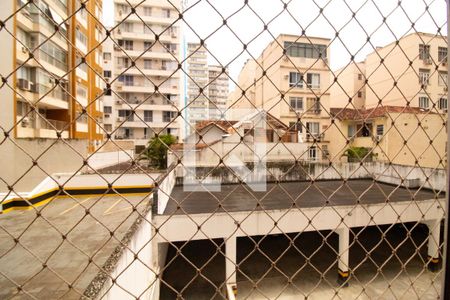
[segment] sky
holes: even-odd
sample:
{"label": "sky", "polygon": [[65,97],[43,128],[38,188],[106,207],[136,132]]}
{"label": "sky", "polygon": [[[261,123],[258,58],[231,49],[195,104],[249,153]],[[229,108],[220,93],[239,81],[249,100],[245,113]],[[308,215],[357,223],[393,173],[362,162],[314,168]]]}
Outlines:
{"label": "sky", "polygon": [[[257,58],[265,47],[281,33],[300,35],[304,29],[308,36],[331,38],[329,63],[332,69],[336,70],[348,64],[353,54],[357,61],[364,60],[366,55],[374,51],[374,47],[386,45],[406,34],[413,31],[412,26],[418,31],[436,34],[439,27],[446,33],[446,0],[405,0],[401,1],[391,0],[283,0],[248,0],[245,6],[245,0],[183,0],[185,22],[180,22],[186,42],[199,42],[200,38],[205,39],[209,53],[209,63],[227,65],[232,78],[236,79],[245,61],[250,58]],[[113,7],[112,0],[104,0],[104,23],[112,25]],[[248,44],[247,50],[243,50],[243,43]],[[222,20],[227,19],[225,27]],[[268,30],[263,30],[266,23]],[[366,42],[369,35],[371,42]],[[288,4],[284,10],[284,2]],[[336,39],[336,32],[340,33]]]}

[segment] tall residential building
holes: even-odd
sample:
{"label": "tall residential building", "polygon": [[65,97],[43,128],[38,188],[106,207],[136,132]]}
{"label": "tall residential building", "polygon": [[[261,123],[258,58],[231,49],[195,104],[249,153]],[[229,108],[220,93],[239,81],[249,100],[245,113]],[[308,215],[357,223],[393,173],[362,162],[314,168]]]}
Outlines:
{"label": "tall residential building", "polygon": [[[169,134],[179,137],[180,133],[179,118],[177,119],[180,96],[180,78],[178,68],[180,48],[180,29],[176,21],[178,17],[178,12],[172,4],[180,8],[179,1],[166,2],[162,1],[135,1],[115,0],[114,4],[116,28],[112,31],[112,40],[108,39],[104,56],[105,62],[108,66],[105,76],[110,79],[112,92],[111,97],[107,97],[104,104],[105,115],[104,122],[106,130],[114,132],[112,139],[133,140],[136,146],[144,147],[155,134]],[[133,13],[130,5],[139,4]]]}
{"label": "tall residential building", "polygon": [[103,135],[96,122],[101,122],[102,112],[101,98],[103,91],[103,80],[95,73],[102,74],[102,46],[98,44],[103,39],[102,26],[97,21],[102,19],[102,1],[98,0],[85,1],[85,7],[80,9],[80,0],[53,0],[15,1],[0,1],[0,18],[5,21],[5,30],[0,30],[2,64],[0,64],[0,73],[7,77],[7,83],[0,88],[0,97],[2,101],[0,112],[0,129],[8,133],[0,148],[0,156],[11,163],[4,166],[0,182],[0,191],[8,190],[8,184],[18,191],[30,191],[49,174],[56,172],[73,172],[79,170],[84,158],[101,143]]}
{"label": "tall residential building", "polygon": [[227,74],[227,69],[217,65],[208,65],[208,57],[207,50],[198,43],[188,43],[187,47],[188,51],[186,60],[187,62],[187,101],[186,105],[188,108],[186,114],[188,120],[192,124],[205,120],[214,120],[223,119],[222,112],[226,112],[226,103],[228,95],[228,86],[229,78]]}
{"label": "tall residential building", "polygon": [[187,82],[187,90],[186,117],[191,124],[194,124],[199,121],[209,119],[208,108],[208,65],[206,48],[197,43],[188,43],[187,48],[187,71],[188,75]]}
{"label": "tall residential building", "polygon": [[281,34],[265,48],[256,61],[249,60],[244,66],[238,80],[238,85],[228,99],[228,105],[231,110],[243,108],[263,108],[286,124],[292,130],[292,135],[309,144],[308,152],[311,160],[327,159],[328,151],[328,144],[330,139],[325,132],[330,123],[329,110],[330,95],[328,90],[330,81],[329,56],[329,39]]}
{"label": "tall residential building", "polygon": [[365,107],[366,92],[365,61],[357,63],[353,62],[334,72],[335,75],[339,80],[330,87],[330,98],[331,106],[336,107],[343,107],[360,109]]}
{"label": "tall residential building", "polygon": [[209,119],[216,120],[225,118],[226,109],[227,101],[229,90],[229,78],[227,74],[227,69],[220,66],[214,65],[210,65],[208,68],[208,80],[209,84],[208,89],[208,103]]}
{"label": "tall residential building", "polygon": [[[14,111],[20,124],[15,127],[15,137],[20,138],[57,138],[56,130],[61,132],[61,137],[66,138],[85,139],[89,140],[89,148],[91,152],[102,139],[102,132],[97,123],[101,122],[102,114],[101,96],[103,92],[103,80],[95,73],[102,73],[102,46],[100,45],[102,38],[102,28],[97,20],[101,20],[102,4],[100,0],[86,2],[84,9],[80,9],[80,1],[72,0],[38,0],[26,5],[26,1],[13,1],[24,7],[15,16],[14,35],[16,39],[14,55],[18,70],[14,73],[15,101]],[[78,10],[74,17],[68,17]]]}

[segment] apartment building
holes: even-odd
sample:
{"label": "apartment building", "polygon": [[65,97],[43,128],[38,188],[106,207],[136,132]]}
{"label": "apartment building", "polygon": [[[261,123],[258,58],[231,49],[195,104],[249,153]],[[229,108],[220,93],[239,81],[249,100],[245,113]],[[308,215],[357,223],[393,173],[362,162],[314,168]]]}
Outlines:
{"label": "apartment building", "polygon": [[364,108],[366,104],[366,83],[365,85],[366,66],[365,61],[361,62],[352,62],[338,70],[334,72],[335,75],[339,80],[330,87],[330,99],[333,107],[344,107],[358,109]]}
{"label": "apartment building", "polygon": [[226,102],[228,97],[229,87],[229,78],[227,74],[227,69],[217,65],[208,65],[208,54],[206,48],[198,43],[187,43],[188,52],[186,61],[188,73],[187,80],[187,101],[186,106],[188,107],[186,115],[190,123],[194,124],[200,121],[207,120],[211,120],[224,119],[221,113],[226,111]]}
{"label": "apartment building", "polygon": [[370,159],[384,161],[413,166],[418,164],[422,167],[443,168],[445,163],[446,142],[447,140],[445,122],[447,110],[447,41],[445,37],[424,33],[411,33],[394,42],[382,47],[369,54],[363,62],[351,64],[335,72],[338,76],[339,85],[334,83],[331,89],[332,112],[336,117],[334,124],[329,130],[333,140],[330,151],[332,157],[339,160],[348,148],[355,147],[370,149],[374,155]]}
{"label": "apartment building", "polygon": [[238,85],[228,98],[228,107],[234,110],[253,108],[263,108],[289,126],[293,136],[297,136],[299,141],[306,142],[309,146],[309,160],[326,159],[328,154],[328,146],[330,138],[324,132],[330,124],[329,111],[330,95],[328,91],[330,79],[330,71],[328,66],[329,54],[328,46],[331,40],[325,38],[300,36],[281,34],[265,48],[256,61],[250,60],[245,64],[238,78]]}
{"label": "apartment building", "polygon": [[214,65],[208,65],[208,80],[209,84],[208,89],[208,97],[209,119],[216,120],[225,118],[226,108],[229,91],[229,78],[227,73],[227,69],[220,66]]}
{"label": "apartment building", "polygon": [[348,102],[349,96],[354,97],[352,102],[356,108],[371,108],[379,105],[390,106],[408,106],[434,110],[442,113],[447,111],[447,38],[433,34],[413,32],[385,46],[379,47],[367,56],[363,62],[351,64],[335,72],[338,76],[339,84],[334,83],[331,89],[332,107],[344,107]]}
{"label": "apartment building", "polygon": [[[109,50],[104,52],[104,62],[109,67],[105,71],[105,76],[111,84],[111,89],[104,105],[105,114],[104,123],[106,131],[113,132],[112,139],[133,140],[136,146],[143,146],[156,134],[171,134],[179,138],[180,132],[180,122],[177,118],[180,99],[180,73],[177,68],[180,56],[180,29],[178,23],[174,24],[178,17],[178,12],[173,5],[180,9],[180,2],[152,1],[136,1],[114,0],[116,26],[111,37],[104,46]],[[138,5],[133,14],[131,5]]]}
{"label": "apartment building", "polygon": [[[15,16],[14,35],[16,39],[14,55],[18,71],[14,74],[15,104],[14,111],[20,124],[15,127],[15,137],[20,138],[57,138],[57,130],[65,138],[88,139],[91,152],[102,141],[103,134],[97,123],[101,122],[102,114],[101,98],[103,91],[103,80],[95,73],[102,73],[102,46],[98,44],[102,41],[102,28],[96,19],[101,20],[102,1],[88,1],[84,9],[80,9],[80,1],[72,0],[67,1],[57,0],[39,0],[24,6]],[[18,1],[17,5],[23,6],[27,1]],[[67,18],[76,10],[78,10],[74,17]],[[57,24],[58,31],[54,32]]]}
{"label": "apartment building", "polygon": [[186,117],[191,124],[194,124],[199,121],[209,119],[208,104],[208,69],[207,52],[205,48],[198,43],[187,43],[187,56],[186,60],[187,64],[187,90]]}
{"label": "apartment building", "polygon": [[84,8],[80,8],[78,0],[53,0],[17,1],[0,1],[0,16],[5,22],[5,30],[0,31],[2,65],[0,63],[0,73],[7,77],[7,83],[0,88],[2,103],[0,111],[0,127],[7,132],[7,138],[0,148],[0,156],[10,163],[4,166],[1,178],[0,191],[7,191],[12,185],[16,191],[30,191],[49,174],[56,172],[73,172],[79,170],[84,158],[101,143],[103,135],[97,122],[101,122],[102,112],[101,98],[103,91],[102,79],[95,73],[102,73],[102,46],[98,44],[102,39],[102,28],[95,19],[102,19],[102,1],[87,1]]}

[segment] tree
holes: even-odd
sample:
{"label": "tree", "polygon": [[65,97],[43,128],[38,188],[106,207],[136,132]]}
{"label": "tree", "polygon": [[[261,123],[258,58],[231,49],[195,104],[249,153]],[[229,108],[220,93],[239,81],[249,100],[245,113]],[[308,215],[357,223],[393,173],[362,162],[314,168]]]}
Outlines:
{"label": "tree", "polygon": [[350,147],[345,151],[344,155],[348,157],[348,162],[358,162],[365,161],[367,162],[372,161],[374,154],[371,150],[370,148],[362,147]]}
{"label": "tree", "polygon": [[149,165],[151,164],[155,166],[159,169],[163,169],[167,167],[167,152],[170,146],[176,142],[176,138],[169,134],[164,135],[160,135],[157,137],[153,137],[149,142],[147,147],[141,155],[141,159],[149,159]]}

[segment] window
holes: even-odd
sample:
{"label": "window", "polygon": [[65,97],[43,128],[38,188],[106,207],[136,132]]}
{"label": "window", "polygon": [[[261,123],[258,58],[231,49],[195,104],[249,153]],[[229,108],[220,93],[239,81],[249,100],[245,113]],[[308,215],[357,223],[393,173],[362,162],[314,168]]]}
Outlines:
{"label": "window", "polygon": [[291,110],[297,111],[302,110],[303,110],[303,98],[299,97],[290,97],[290,102]]}
{"label": "window", "polygon": [[123,75],[119,76],[119,82],[123,82],[124,85],[129,86],[133,86],[134,84],[134,77],[131,75]]}
{"label": "window", "polygon": [[88,91],[86,87],[82,85],[78,84],[77,85],[77,90],[76,88],[77,97],[85,98],[86,100],[88,92]]}
{"label": "window", "polygon": [[146,6],[145,8],[144,6],[144,15],[147,16],[151,16],[152,14],[152,7],[150,7]]}
{"label": "window", "polygon": [[152,42],[144,41],[144,50],[146,50],[150,48],[151,48],[152,44]]}
{"label": "window", "polygon": [[107,133],[108,131],[108,133],[112,131],[112,125],[110,124],[104,124],[104,128]]}
{"label": "window", "polygon": [[443,86],[446,87],[447,85],[447,72],[439,72],[438,77],[438,84],[439,86]]}
{"label": "window", "polygon": [[131,40],[119,40],[118,42],[119,46],[123,47],[126,50],[133,50],[133,41]]}
{"label": "window", "polygon": [[163,111],[163,122],[169,122],[174,118],[176,113],[175,112],[167,111]]}
{"label": "window", "polygon": [[104,113],[107,114],[111,114],[112,112],[112,107],[110,106],[104,106]]}
{"label": "window", "polygon": [[376,128],[376,135],[379,137],[383,136],[384,132],[384,125],[380,124],[381,125],[377,125]]}
{"label": "window", "polygon": [[362,97],[362,92],[360,91],[359,90],[357,94],[359,99],[360,98]]}
{"label": "window", "polygon": [[286,52],[287,56],[297,57],[312,58],[317,59],[321,57],[326,59],[327,55],[326,49],[327,47],[328,46],[324,45],[313,44],[307,43],[285,42],[284,45]]}
{"label": "window", "polygon": [[350,138],[354,137],[356,133],[356,126],[352,124],[353,125],[348,125],[348,132],[347,136]]}
{"label": "window", "polygon": [[153,111],[148,110],[144,110],[144,121],[147,122],[153,122]]}
{"label": "window", "polygon": [[303,81],[302,74],[297,72],[290,72],[289,75],[289,87],[293,87],[302,88],[303,86]]}
{"label": "window", "polygon": [[162,16],[165,17],[170,18],[170,9],[162,9]]}
{"label": "window", "polygon": [[430,45],[419,44],[419,59],[423,60],[427,60],[430,59]]}
{"label": "window", "polygon": [[368,137],[372,136],[372,123],[363,123],[357,125],[357,136],[360,137]]}
{"label": "window", "polygon": [[429,85],[429,70],[425,69],[419,69],[419,83],[423,85]]}
{"label": "window", "polygon": [[111,71],[109,70],[104,70],[104,77],[107,78],[111,78]]}
{"label": "window", "polygon": [[319,126],[320,126],[319,122],[307,122],[306,125],[307,130],[307,134],[315,136],[318,136],[319,134]]}
{"label": "window", "polygon": [[363,78],[362,74],[358,74],[358,80],[362,80]]}
{"label": "window", "polygon": [[447,53],[448,51],[446,47],[438,47],[438,61],[441,62],[446,61],[447,59]]}
{"label": "window", "polygon": [[428,97],[422,96],[424,97],[419,97],[419,107],[423,109],[428,109],[429,105],[429,101]]}
{"label": "window", "polygon": [[442,110],[447,110],[447,98],[440,98],[438,104],[438,108]]}
{"label": "window", "polygon": [[109,52],[104,52],[103,55],[103,59],[106,60],[111,60],[111,53]]}
{"label": "window", "polygon": [[289,125],[290,130],[293,131],[297,131],[301,133],[302,131],[302,126],[301,122],[290,122]]}
{"label": "window", "polygon": [[317,148],[314,146],[310,147],[309,146],[308,153],[308,158],[313,161],[316,161],[318,159],[317,152]]}
{"label": "window", "polygon": [[77,28],[76,31],[76,39],[82,43],[82,44],[86,46],[87,44],[87,38],[85,34],[81,32],[79,28]]}
{"label": "window", "polygon": [[144,69],[151,69],[152,67],[152,60],[150,59],[144,59]]}
{"label": "window", "polygon": [[318,114],[321,112],[320,101],[318,98],[307,98],[306,106],[307,104],[306,110],[310,113]]}
{"label": "window", "polygon": [[123,118],[127,118],[127,121],[132,121],[134,120],[134,116],[133,111],[129,110],[119,110],[118,112],[118,116]]}
{"label": "window", "polygon": [[316,89],[320,88],[320,74],[310,73],[308,73],[307,76],[307,85],[309,88]]}
{"label": "window", "polygon": [[127,22],[122,22],[124,23],[120,24],[120,29],[125,32],[133,32],[133,23]]}

